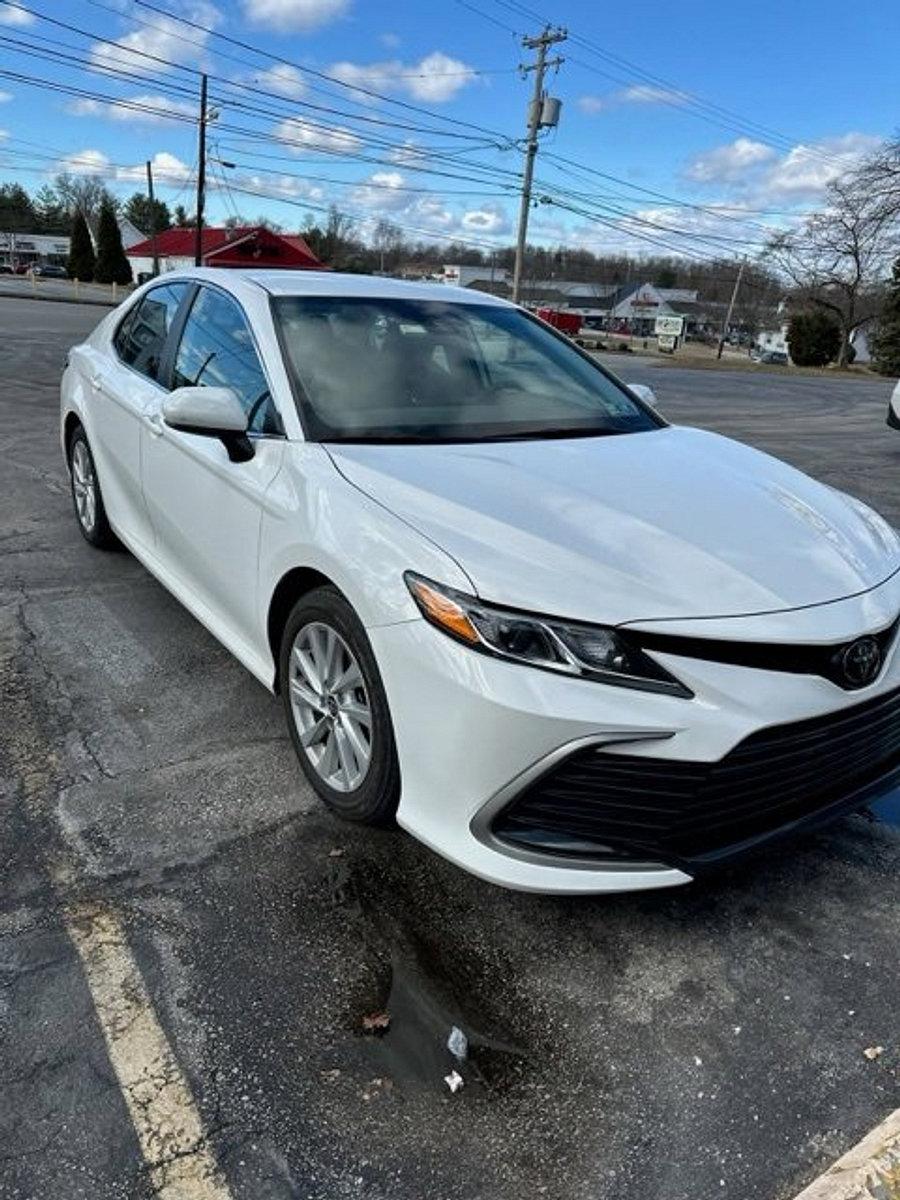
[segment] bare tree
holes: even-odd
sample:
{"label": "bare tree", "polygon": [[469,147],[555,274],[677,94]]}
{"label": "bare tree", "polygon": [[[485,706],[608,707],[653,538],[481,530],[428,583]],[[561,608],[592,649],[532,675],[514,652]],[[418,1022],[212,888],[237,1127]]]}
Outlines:
{"label": "bare tree", "polygon": [[94,175],[84,175],[74,176],[68,173],[63,173],[55,177],[53,185],[55,192],[70,214],[81,213],[89,223],[98,215],[100,207],[104,199],[108,199],[117,207],[115,200],[108,192],[101,178]]}
{"label": "bare tree", "polygon": [[767,247],[770,260],[794,286],[796,301],[831,312],[840,328],[841,340],[838,364],[847,365],[852,331],[879,312],[884,296],[884,284],[896,247],[897,212],[880,192],[872,193],[864,164],[856,172],[829,184],[826,195],[826,207],[809,217],[800,230],[778,234]]}
{"label": "bare tree", "polygon": [[397,265],[396,260],[403,249],[403,238],[402,231],[397,225],[385,218],[381,218],[377,221],[372,234],[372,245],[379,254],[379,269],[383,273],[387,265],[392,267]]}

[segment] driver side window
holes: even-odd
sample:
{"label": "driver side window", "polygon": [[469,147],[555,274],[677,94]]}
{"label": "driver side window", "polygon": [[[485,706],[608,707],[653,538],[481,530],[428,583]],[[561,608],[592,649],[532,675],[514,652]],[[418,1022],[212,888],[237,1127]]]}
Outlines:
{"label": "driver side window", "polygon": [[277,434],[283,430],[246,320],[238,305],[227,296],[210,287],[201,287],[194,300],[183,331],[175,360],[172,389],[187,386],[211,386],[228,387],[236,394],[248,418],[249,432]]}

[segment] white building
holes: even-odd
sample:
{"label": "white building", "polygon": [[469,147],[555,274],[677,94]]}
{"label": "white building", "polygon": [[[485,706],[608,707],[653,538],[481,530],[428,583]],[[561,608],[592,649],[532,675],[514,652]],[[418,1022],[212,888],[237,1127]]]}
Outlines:
{"label": "white building", "polygon": [[47,235],[17,232],[0,232],[0,263],[13,267],[23,264],[33,264],[45,262],[64,265],[69,253],[69,238],[61,235]]}

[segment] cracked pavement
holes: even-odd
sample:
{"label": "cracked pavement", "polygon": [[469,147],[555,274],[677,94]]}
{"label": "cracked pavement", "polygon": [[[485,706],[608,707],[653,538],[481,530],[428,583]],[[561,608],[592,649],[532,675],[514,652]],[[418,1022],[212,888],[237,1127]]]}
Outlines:
{"label": "cracked pavement", "polygon": [[[707,882],[677,892],[582,900],[513,895],[466,876],[398,832],[359,830],[336,823],[311,795],[293,758],[279,706],[129,555],[94,552],[75,529],[57,437],[58,380],[66,350],[103,315],[92,308],[0,299],[0,941],[0,1200],[144,1198],[185,1193],[179,1163],[203,1151],[237,1200],[360,1197],[373,1200],[511,1200],[533,1195],[558,1200],[787,1200],[899,1103],[900,1035],[897,988],[899,831],[864,815]],[[689,371],[615,360],[621,375],[654,385],[665,415],[738,435],[868,499],[900,523],[900,437],[883,426],[890,383]],[[71,912],[111,913],[133,960],[173,1059],[124,1090],[107,1041],[110,1022],[98,1006],[67,924]],[[169,1086],[173,1062],[194,1098],[202,1129],[169,1129],[152,1108]],[[460,1023],[477,1040],[466,1088],[452,1097],[442,1081],[449,1024]],[[137,1099],[165,1149],[149,1163],[128,1110]],[[360,1035],[361,1016],[391,1004],[393,1030],[380,1041]],[[886,1047],[876,1062],[861,1053],[872,1044]]]}

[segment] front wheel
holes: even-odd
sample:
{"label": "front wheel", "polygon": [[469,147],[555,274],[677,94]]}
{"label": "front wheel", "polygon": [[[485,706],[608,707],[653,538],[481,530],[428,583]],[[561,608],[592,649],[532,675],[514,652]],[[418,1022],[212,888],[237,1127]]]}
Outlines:
{"label": "front wheel", "polygon": [[79,426],[73,433],[69,447],[70,483],[74,510],[81,533],[90,544],[98,548],[112,549],[120,545],[109,524],[93,457],[84,429]]}
{"label": "front wheel", "polygon": [[354,610],[336,589],[322,586],[302,598],[292,610],[281,641],[280,668],[281,691],[292,739],[302,768],[313,788],[333,811],[346,819],[369,824],[386,824],[393,818],[399,798],[400,781],[398,760],[386,696],[368,638]]}

